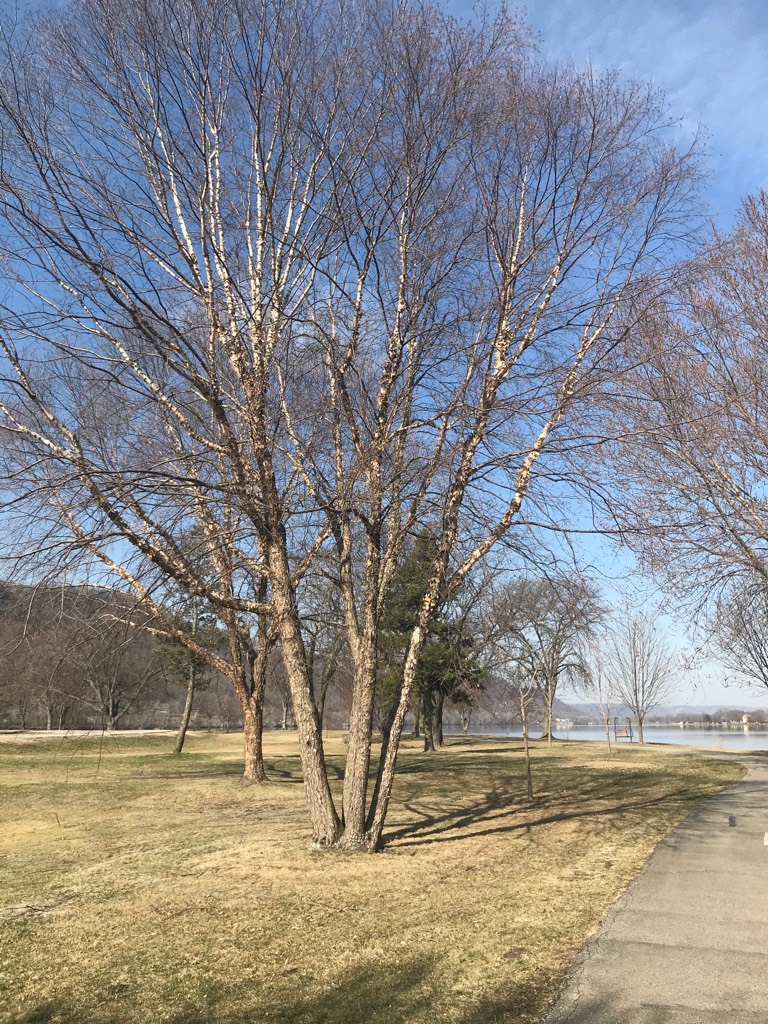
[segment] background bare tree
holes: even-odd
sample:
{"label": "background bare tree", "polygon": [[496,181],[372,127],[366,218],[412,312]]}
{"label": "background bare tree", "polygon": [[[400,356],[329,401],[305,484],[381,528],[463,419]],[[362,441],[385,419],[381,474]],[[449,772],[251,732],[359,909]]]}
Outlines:
{"label": "background bare tree", "polygon": [[750,586],[738,585],[720,595],[715,612],[715,618],[712,629],[716,652],[725,663],[742,677],[746,677],[768,688],[768,589],[762,579]]}
{"label": "background bare tree", "polygon": [[585,672],[587,650],[595,628],[603,614],[596,590],[586,580],[570,577],[551,578],[525,578],[511,581],[501,588],[495,599],[495,629],[511,649],[516,649],[516,662],[525,668],[528,677],[534,680],[540,693],[543,716],[542,738],[552,741],[554,705],[560,684],[569,678],[578,681]]}
{"label": "background bare tree", "polygon": [[768,583],[768,507],[765,484],[768,472],[768,388],[765,371],[768,360],[768,306],[765,299],[768,274],[768,193],[761,192],[744,200],[732,232],[714,234],[690,266],[676,295],[649,314],[641,332],[645,340],[645,354],[625,380],[625,398],[610,411],[623,440],[604,449],[610,464],[610,487],[615,497],[611,513],[647,568],[695,608],[699,621],[705,620],[719,596]]}
{"label": "background bare tree", "polygon": [[669,698],[674,691],[676,663],[668,644],[658,631],[653,620],[644,614],[627,613],[614,629],[608,648],[608,669],[611,675],[611,682],[620,698],[632,711],[637,720],[639,743],[644,743],[644,721],[649,711]]}
{"label": "background bare tree", "polygon": [[616,714],[621,700],[615,680],[612,673],[609,659],[606,653],[608,643],[604,637],[598,635],[591,638],[587,657],[575,682],[575,691],[598,711],[603,722],[609,754],[612,749],[610,732],[611,720]]}

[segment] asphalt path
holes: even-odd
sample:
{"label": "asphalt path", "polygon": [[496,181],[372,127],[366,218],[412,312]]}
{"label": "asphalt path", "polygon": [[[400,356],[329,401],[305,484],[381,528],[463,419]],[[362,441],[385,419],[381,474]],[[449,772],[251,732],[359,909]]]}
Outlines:
{"label": "asphalt path", "polygon": [[722,793],[706,801],[663,840],[623,897],[613,906],[582,953],[544,1024],[768,1024],[768,758],[738,754],[730,758],[748,767],[747,775]]}

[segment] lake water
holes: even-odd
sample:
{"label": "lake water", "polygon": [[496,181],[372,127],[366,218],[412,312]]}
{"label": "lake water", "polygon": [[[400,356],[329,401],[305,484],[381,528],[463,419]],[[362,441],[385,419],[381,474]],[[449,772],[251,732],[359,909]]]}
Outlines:
{"label": "lake water", "polygon": [[[645,726],[644,733],[646,743],[682,744],[700,747],[742,750],[768,750],[768,731],[752,729],[746,732],[741,729],[727,730]],[[554,731],[557,738],[563,740],[605,740],[605,730],[597,727],[576,727],[566,728],[561,726]],[[520,731],[503,734],[522,738]],[[624,744],[630,741],[622,739],[617,742]],[[634,735],[637,742],[637,732],[635,727]],[[610,737],[613,743],[613,731]]]}

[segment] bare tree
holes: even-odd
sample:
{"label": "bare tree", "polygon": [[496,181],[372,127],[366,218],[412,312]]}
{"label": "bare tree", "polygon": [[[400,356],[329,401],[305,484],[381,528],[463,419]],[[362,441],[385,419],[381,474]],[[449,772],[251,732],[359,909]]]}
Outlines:
{"label": "bare tree", "polygon": [[543,737],[551,744],[553,736],[554,702],[561,682],[568,677],[578,679],[584,674],[587,645],[596,625],[603,613],[594,588],[583,580],[563,577],[513,580],[502,587],[494,603],[497,633],[516,651],[518,664],[525,665],[528,677],[534,680],[539,691],[543,710]]}
{"label": "bare tree", "polygon": [[716,606],[715,619],[712,630],[717,653],[734,671],[768,688],[768,589],[762,579],[749,587],[738,586],[722,594]]}
{"label": "bare tree", "polygon": [[[678,153],[663,140],[664,107],[653,90],[608,76],[544,67],[532,53],[525,30],[507,16],[461,24],[429,5],[313,0],[87,0],[74,1],[15,41],[4,36],[0,94],[2,254],[7,284],[2,330],[4,394],[0,410],[8,444],[7,482],[32,528],[49,522],[48,545],[72,536],[133,587],[147,562],[211,604],[228,627],[232,664],[238,664],[237,616],[259,616],[261,638],[278,638],[299,732],[304,781],[316,844],[374,851],[380,846],[404,722],[432,615],[517,522],[527,498],[541,511],[567,504],[567,491],[590,479],[583,466],[594,440],[593,405],[644,310],[666,288],[672,260],[687,230],[696,169],[692,153]],[[301,618],[302,580],[319,554],[333,558],[354,678],[342,821],[332,798]],[[434,524],[435,555],[405,656],[392,722],[369,795],[379,617],[407,536],[424,520]],[[203,579],[176,539],[193,522],[207,539],[217,572]],[[247,732],[255,716],[243,689]]]}
{"label": "bare tree", "polygon": [[576,684],[576,689],[600,714],[603,722],[609,755],[612,750],[610,731],[611,718],[615,715],[620,699],[615,681],[612,675],[606,653],[606,644],[603,640],[596,643],[593,641],[590,645],[590,651]]}
{"label": "bare tree", "polygon": [[608,664],[611,675],[611,682],[622,701],[631,708],[637,720],[640,744],[644,743],[643,726],[647,713],[674,693],[675,661],[668,645],[658,632],[653,621],[649,617],[639,614],[627,614],[615,629],[608,650]]}
{"label": "bare tree", "polygon": [[721,596],[768,583],[768,506],[764,489],[768,468],[768,388],[764,369],[768,358],[768,311],[765,282],[768,275],[768,193],[762,192],[743,201],[734,229],[725,235],[715,232],[689,269],[674,297],[650,312],[642,328],[646,351],[625,380],[624,398],[609,413],[621,440],[603,449],[610,464],[610,486],[616,497],[610,514],[644,560],[645,564],[695,608],[699,621],[708,617],[704,613]]}
{"label": "bare tree", "polygon": [[46,588],[0,584],[0,686],[6,706],[14,712],[22,729],[26,728],[32,716],[42,714],[46,729],[62,728],[69,713],[82,695],[82,679],[78,649],[84,640],[81,616],[76,613],[77,593],[68,587]]}
{"label": "bare tree", "polygon": [[534,795],[529,726],[531,710],[541,707],[540,662],[536,648],[529,641],[521,624],[525,615],[518,606],[518,600],[526,586],[513,580],[495,588],[487,587],[482,627],[487,670],[501,680],[501,690],[518,708],[522,726],[526,779],[527,796],[530,801]]}

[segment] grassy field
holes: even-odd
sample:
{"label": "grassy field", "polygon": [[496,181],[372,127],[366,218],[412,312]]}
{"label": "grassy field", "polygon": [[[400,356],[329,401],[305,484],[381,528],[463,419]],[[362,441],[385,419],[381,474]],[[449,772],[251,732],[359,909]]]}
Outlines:
{"label": "grassy field", "polygon": [[[536,801],[525,802],[522,754],[517,740],[453,740],[436,756],[405,748],[383,854],[371,857],[311,852],[294,736],[272,735],[266,740],[270,783],[257,789],[240,787],[240,736],[191,735],[184,756],[171,755],[171,737],[114,737],[0,743],[3,824],[0,845],[0,1022],[68,1024],[358,1024],[523,1022],[536,1020],[571,957],[662,836],[700,800],[740,776],[738,766],[659,748],[623,747],[609,759],[603,745],[574,743],[535,747]],[[338,776],[342,765],[342,738],[334,735],[327,742]]]}

